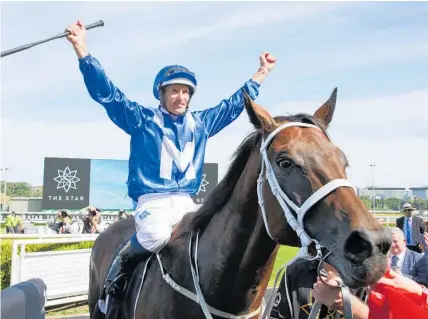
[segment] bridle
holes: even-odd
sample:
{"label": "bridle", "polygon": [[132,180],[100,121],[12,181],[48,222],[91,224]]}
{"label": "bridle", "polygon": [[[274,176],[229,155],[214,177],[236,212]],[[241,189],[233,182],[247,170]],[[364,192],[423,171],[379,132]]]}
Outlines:
{"label": "bridle", "polygon": [[[283,192],[277,180],[267,154],[267,150],[271,142],[277,133],[285,129],[291,127],[300,127],[313,128],[321,130],[318,126],[310,124],[295,122],[290,122],[282,125],[269,134],[267,138],[261,143],[260,150],[262,157],[261,171],[257,183],[257,187],[258,199],[266,230],[271,239],[276,242],[269,229],[265,208],[265,203],[263,197],[263,186],[265,178],[269,183],[270,187],[273,194],[277,199],[284,213],[286,220],[299,237],[302,245],[302,249],[304,250],[308,260],[323,259],[322,248],[323,248],[317,240],[310,237],[305,231],[303,221],[306,214],[313,206],[336,189],[340,187],[352,187],[351,183],[345,179],[336,179],[331,181],[319,189],[314,193],[299,207]],[[314,257],[310,256],[308,249],[313,242],[317,251]],[[296,214],[297,220],[291,212],[290,207]]]}
{"label": "bridle", "polygon": [[[304,229],[304,218],[307,212],[316,204],[321,200],[339,187],[352,187],[351,183],[345,179],[336,179],[329,182],[316,191],[299,207],[289,198],[281,188],[274,173],[267,154],[267,150],[275,136],[282,130],[292,127],[314,128],[318,130],[322,131],[317,125],[295,122],[288,122],[281,125],[268,135],[265,140],[262,139],[260,150],[262,156],[261,169],[257,183],[257,190],[259,206],[260,206],[266,231],[272,240],[277,243],[277,242],[270,232],[265,209],[265,203],[263,197],[263,187],[265,179],[268,181],[272,192],[278,201],[283,211],[286,220],[299,237],[301,242],[301,249],[296,257],[292,261],[299,257],[303,257],[309,260],[319,260],[320,262],[318,269],[318,276],[325,282],[320,273],[321,265],[332,252],[323,255],[322,249],[327,249],[321,245],[318,240],[310,237]],[[345,318],[352,318],[352,312],[350,308],[349,290],[341,283],[339,283],[344,298]],[[315,302],[309,318],[315,318],[321,306]],[[315,257],[309,253],[309,248],[314,243],[316,251]],[[295,212],[297,219],[293,215],[290,208]],[[274,298],[273,292],[270,299]],[[329,140],[329,136],[324,132]]]}

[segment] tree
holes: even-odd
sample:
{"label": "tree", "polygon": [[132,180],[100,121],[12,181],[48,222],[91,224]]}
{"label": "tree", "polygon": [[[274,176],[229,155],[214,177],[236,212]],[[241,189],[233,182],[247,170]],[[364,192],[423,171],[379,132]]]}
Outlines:
{"label": "tree", "polygon": [[38,188],[33,190],[31,196],[32,197],[42,197],[43,195],[43,191],[42,187],[40,187]]}
{"label": "tree", "polygon": [[31,195],[31,185],[27,183],[23,182],[13,183],[13,188],[10,190],[12,190],[11,195],[11,197],[13,193],[14,198],[15,197],[30,197]]}
{"label": "tree", "polygon": [[419,198],[415,200],[414,205],[416,209],[421,210],[426,210],[427,208],[426,201],[427,203],[427,201],[421,198]]}
{"label": "tree", "polygon": [[391,210],[400,210],[401,208],[401,199],[397,198],[386,198],[385,201],[385,205],[386,209]]}
{"label": "tree", "polygon": [[359,197],[368,210],[372,209],[372,207],[373,205],[371,196],[365,195],[361,196],[359,196]]}
{"label": "tree", "polygon": [[[11,182],[7,182],[7,186],[6,191],[7,195],[11,198],[16,197],[41,197],[42,195],[42,187],[38,187],[33,190],[32,186],[29,184],[25,182],[17,182],[15,183]],[[1,185],[1,193],[4,193],[4,182],[2,182]]]}

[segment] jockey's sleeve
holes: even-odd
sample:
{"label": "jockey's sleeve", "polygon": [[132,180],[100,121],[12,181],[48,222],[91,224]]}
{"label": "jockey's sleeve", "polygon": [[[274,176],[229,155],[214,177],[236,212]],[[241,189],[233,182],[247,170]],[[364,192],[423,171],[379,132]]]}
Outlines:
{"label": "jockey's sleeve", "polygon": [[244,98],[243,91],[245,90],[254,101],[258,97],[260,84],[250,79],[237,91],[228,98],[221,101],[217,106],[201,111],[196,111],[192,113],[203,122],[209,137],[212,137],[226,127],[235,120],[237,119],[244,109]]}
{"label": "jockey's sleeve", "polygon": [[78,60],[80,70],[83,75],[85,85],[92,99],[102,105],[105,109],[110,119],[119,127],[129,134],[142,126],[144,122],[146,109],[139,105],[138,103],[130,101],[120,89],[116,87],[106,74],[99,61],[95,57],[88,55]]}

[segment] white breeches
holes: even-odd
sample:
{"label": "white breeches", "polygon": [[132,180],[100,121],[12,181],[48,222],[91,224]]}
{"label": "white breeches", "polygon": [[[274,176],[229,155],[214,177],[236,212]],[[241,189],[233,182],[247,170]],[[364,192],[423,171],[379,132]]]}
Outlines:
{"label": "white breeches", "polygon": [[152,252],[159,252],[168,242],[171,236],[173,227],[180,221],[186,213],[197,210],[197,207],[190,195],[181,193],[175,194],[167,194],[163,195],[157,194],[144,195],[139,198],[136,210],[135,209],[136,236],[140,244],[146,249]]}

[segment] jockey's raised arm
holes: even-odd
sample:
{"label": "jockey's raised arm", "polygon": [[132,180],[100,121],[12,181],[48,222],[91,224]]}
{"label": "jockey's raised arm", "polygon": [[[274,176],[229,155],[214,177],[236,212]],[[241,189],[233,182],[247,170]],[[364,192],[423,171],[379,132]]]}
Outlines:
{"label": "jockey's raised arm", "polygon": [[235,120],[237,119],[244,109],[244,91],[254,100],[258,97],[260,85],[262,84],[265,78],[274,67],[276,59],[267,52],[263,52],[260,56],[260,66],[252,78],[245,83],[240,89],[227,99],[222,100],[217,106],[201,111],[194,111],[195,116],[201,119],[205,126],[208,136],[211,137],[215,135]]}
{"label": "jockey's raised arm", "polygon": [[201,111],[189,111],[190,102],[197,89],[196,75],[186,67],[179,65],[168,65],[161,69],[156,76],[153,83],[153,95],[160,102],[157,107],[143,106],[128,99],[123,92],[112,83],[98,60],[89,54],[85,41],[86,33],[84,25],[80,20],[66,28],[71,33],[66,37],[72,44],[79,60],[79,65],[87,89],[91,97],[104,107],[110,119],[119,127],[131,136],[131,149],[129,159],[128,194],[136,204],[135,214],[136,232],[119,251],[107,276],[105,292],[113,296],[120,295],[132,265],[155,252],[159,252],[168,243],[173,228],[187,212],[197,210],[191,196],[198,191],[203,173],[204,157],[207,140],[237,119],[244,109],[244,90],[254,101],[259,93],[259,88],[268,73],[275,67],[276,59],[265,51],[259,56],[260,65],[254,75],[238,90],[227,99],[222,100],[217,106]]}
{"label": "jockey's raised arm", "polygon": [[131,134],[139,129],[143,126],[148,114],[147,115],[148,110],[143,107],[136,102],[130,101],[122,91],[109,79],[99,61],[95,57],[88,55],[79,60],[79,66],[83,76],[86,87],[90,95],[93,99],[104,107],[109,117],[116,125],[127,133]]}
{"label": "jockey's raised arm", "polygon": [[192,112],[200,121],[204,123],[208,137],[211,137],[215,135],[230,124],[237,119],[244,109],[244,92],[245,90],[254,101],[258,96],[260,84],[259,84],[251,79],[245,83],[244,86],[227,99],[222,100],[217,106],[201,111],[196,111]]}
{"label": "jockey's raised arm", "polygon": [[86,45],[86,31],[82,23],[79,21],[65,29],[71,33],[67,38],[72,44],[79,60],[79,68],[82,73],[86,87],[93,100],[104,106],[109,117],[116,125],[129,134],[141,127],[145,116],[145,109],[135,102],[130,101],[122,91],[114,85],[107,75],[100,62],[94,57],[90,55]]}

